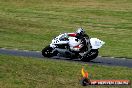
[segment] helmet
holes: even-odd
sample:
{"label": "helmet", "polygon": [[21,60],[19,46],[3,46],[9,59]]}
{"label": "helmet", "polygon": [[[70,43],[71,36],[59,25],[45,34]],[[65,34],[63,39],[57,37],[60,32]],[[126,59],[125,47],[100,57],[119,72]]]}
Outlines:
{"label": "helmet", "polygon": [[64,38],[69,38],[68,33],[64,33],[63,37],[64,35]]}
{"label": "helmet", "polygon": [[85,34],[85,30],[84,32],[83,28],[78,28],[76,32],[76,33],[80,35],[84,35]]}

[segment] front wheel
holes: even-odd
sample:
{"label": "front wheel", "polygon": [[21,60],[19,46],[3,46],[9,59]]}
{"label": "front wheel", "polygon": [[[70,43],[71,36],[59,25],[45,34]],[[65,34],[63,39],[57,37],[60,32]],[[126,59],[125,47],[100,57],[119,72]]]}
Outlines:
{"label": "front wheel", "polygon": [[98,53],[98,49],[92,49],[90,52],[81,57],[81,60],[84,61],[89,61],[95,59],[98,55],[99,51]]}
{"label": "front wheel", "polygon": [[53,55],[52,50],[53,52],[53,48],[51,47],[50,46],[50,45],[46,46],[42,51],[42,55],[45,57],[52,57]]}

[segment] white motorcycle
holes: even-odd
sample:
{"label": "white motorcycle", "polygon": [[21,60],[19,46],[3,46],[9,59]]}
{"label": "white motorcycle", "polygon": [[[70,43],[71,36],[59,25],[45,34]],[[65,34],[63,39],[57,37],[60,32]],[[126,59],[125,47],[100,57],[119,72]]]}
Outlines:
{"label": "white motorcycle", "polygon": [[50,45],[46,46],[42,51],[42,55],[45,57],[49,57],[58,56],[60,55],[68,58],[75,59],[73,58],[78,58],[83,61],[89,61],[96,58],[97,57],[99,52],[98,53],[98,49],[102,47],[103,43],[104,44],[106,43],[96,38],[90,38],[90,39],[86,37],[85,37],[81,39],[79,39],[75,37],[67,36],[68,33],[63,33],[65,34],[61,34],[53,39]]}

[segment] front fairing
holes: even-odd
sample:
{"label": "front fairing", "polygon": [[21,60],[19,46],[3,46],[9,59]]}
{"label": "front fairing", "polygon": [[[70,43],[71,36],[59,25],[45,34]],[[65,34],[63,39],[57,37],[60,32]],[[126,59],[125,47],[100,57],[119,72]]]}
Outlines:
{"label": "front fairing", "polygon": [[56,37],[53,39],[51,44],[67,44],[69,42],[67,38],[66,40],[65,37],[66,39],[65,34],[60,34],[60,35]]}

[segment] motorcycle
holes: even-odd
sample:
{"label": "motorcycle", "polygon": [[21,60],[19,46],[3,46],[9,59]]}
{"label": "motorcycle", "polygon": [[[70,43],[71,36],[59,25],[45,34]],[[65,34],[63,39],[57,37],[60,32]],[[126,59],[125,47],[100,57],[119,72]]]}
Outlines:
{"label": "motorcycle", "polygon": [[65,34],[61,34],[53,39],[50,45],[46,46],[43,50],[42,48],[42,55],[45,57],[49,57],[58,56],[60,55],[64,57],[74,59],[74,58],[78,58],[83,61],[89,61],[94,59],[98,56],[99,50],[98,52],[99,48],[101,48],[104,43],[105,45],[105,42],[99,39],[95,38],[90,38],[84,37],[81,39],[75,38],[77,37],[68,36],[68,33],[63,33]]}

